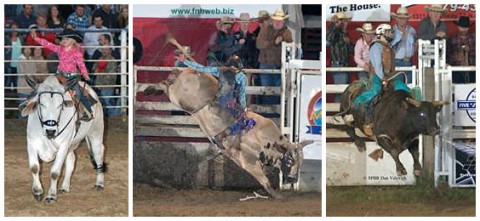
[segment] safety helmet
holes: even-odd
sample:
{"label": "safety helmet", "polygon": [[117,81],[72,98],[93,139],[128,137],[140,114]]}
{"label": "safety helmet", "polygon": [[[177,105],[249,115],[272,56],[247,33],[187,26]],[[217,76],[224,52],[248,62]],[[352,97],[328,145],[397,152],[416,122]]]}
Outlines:
{"label": "safety helmet", "polygon": [[236,55],[232,55],[225,64],[225,66],[234,68],[240,70],[244,68],[242,61],[240,57]]}
{"label": "safety helmet", "polygon": [[376,29],[375,31],[376,35],[386,35],[384,34],[388,31],[391,31],[392,30],[391,25],[383,23],[385,24],[380,24]]}

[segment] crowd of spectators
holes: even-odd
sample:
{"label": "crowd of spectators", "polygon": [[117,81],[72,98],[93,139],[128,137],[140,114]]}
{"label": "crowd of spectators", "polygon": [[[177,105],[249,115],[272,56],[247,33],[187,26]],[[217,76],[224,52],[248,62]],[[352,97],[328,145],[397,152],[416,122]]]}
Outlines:
{"label": "crowd of spectators", "polygon": [[[448,25],[441,18],[447,13],[443,5],[433,4],[424,7],[428,15],[421,20],[416,29],[411,25],[409,20],[413,14],[409,14],[407,7],[399,7],[396,11],[391,13],[393,30],[393,38],[390,43],[393,47],[395,51],[395,66],[400,67],[410,66],[414,65],[413,59],[416,55],[418,50],[417,40],[419,39],[432,41],[436,39],[446,39],[447,45],[446,56],[447,60],[447,64],[454,66],[475,66],[475,34],[470,30],[472,25],[468,16],[460,16],[457,21],[454,21],[457,31],[448,32]],[[338,12],[331,18],[327,33],[327,45],[330,50],[329,58],[331,62],[328,66],[337,67],[341,67],[354,66],[349,63],[349,56],[353,55],[356,66],[364,69],[360,76],[365,76],[365,73],[373,73],[369,63],[368,52],[370,46],[375,39],[375,27],[370,23],[365,23],[356,29],[362,33],[360,38],[356,41],[351,40],[347,28],[351,19],[345,12]],[[454,72],[452,76],[453,83],[475,83],[475,72]],[[350,75],[345,72],[332,72],[334,84],[347,84],[351,82]],[[412,83],[412,75],[409,71],[407,74],[407,81]],[[448,33],[456,33],[449,36]],[[337,102],[339,97],[336,97]]]}
{"label": "crowd of spectators", "polygon": [[[119,69],[120,49],[111,46],[120,46],[120,32],[109,32],[108,29],[121,29],[128,28],[128,5],[36,5],[27,4],[23,5],[5,5],[5,29],[38,29],[37,36],[57,44],[61,41],[57,37],[58,29],[74,29],[83,35],[83,45],[85,49],[84,58],[89,73],[92,74],[91,85],[117,85],[120,81]],[[11,74],[35,74],[56,73],[58,56],[49,50],[38,45],[32,38],[28,31],[17,32],[13,31],[5,34],[5,72]],[[5,87],[10,89],[25,86],[25,75],[5,76]],[[108,96],[119,95],[120,91],[118,87],[96,87],[97,93]],[[118,106],[121,100],[117,98],[102,98],[101,101],[104,106]],[[111,116],[121,114],[121,108],[107,108],[105,113]],[[21,99],[29,92],[24,89],[10,90],[16,92]],[[35,75],[36,80],[41,82],[45,77]],[[91,30],[105,30],[105,32],[91,32]],[[108,73],[102,74],[95,77],[95,73]],[[42,60],[52,60],[52,62],[42,62]],[[30,46],[39,46],[34,48]],[[28,62],[25,60],[33,60]]]}

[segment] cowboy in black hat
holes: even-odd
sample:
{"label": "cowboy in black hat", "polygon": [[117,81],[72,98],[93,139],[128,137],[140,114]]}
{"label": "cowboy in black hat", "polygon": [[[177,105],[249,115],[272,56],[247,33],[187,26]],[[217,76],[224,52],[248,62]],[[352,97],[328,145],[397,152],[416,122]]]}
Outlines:
{"label": "cowboy in black hat", "polygon": [[[89,121],[93,118],[91,106],[89,99],[81,91],[76,79],[79,77],[77,73],[77,66],[86,81],[91,81],[83,60],[83,49],[81,49],[79,44],[83,42],[82,36],[77,32],[71,29],[65,29],[60,33],[56,35],[61,41],[59,46],[37,36],[35,30],[32,28],[31,33],[32,38],[39,44],[52,51],[58,54],[59,62],[57,70],[57,75],[61,83],[69,83],[68,87],[76,91],[76,94],[86,110],[80,120]],[[30,99],[21,104],[19,108],[26,107]]]}
{"label": "cowboy in black hat", "polygon": [[[466,16],[461,16],[456,23],[457,29],[457,34],[453,36],[448,40],[447,51],[447,63],[453,66],[475,66],[475,34],[469,32],[471,25],[470,18]],[[455,72],[452,76],[453,83],[466,83],[475,82],[475,72]]]}

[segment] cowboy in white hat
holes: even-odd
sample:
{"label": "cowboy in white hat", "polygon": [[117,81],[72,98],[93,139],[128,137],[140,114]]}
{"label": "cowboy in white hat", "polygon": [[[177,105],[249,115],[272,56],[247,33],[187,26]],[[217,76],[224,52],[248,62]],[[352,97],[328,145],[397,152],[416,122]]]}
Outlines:
{"label": "cowboy in white hat", "polygon": [[[275,11],[271,16],[271,21],[272,25],[270,25],[266,22],[262,23],[256,43],[256,45],[259,50],[259,56],[258,60],[260,69],[277,69],[281,68],[281,45],[283,41],[288,42],[288,43],[293,41],[292,32],[284,25],[289,16],[280,8]],[[281,86],[281,79],[279,75],[261,74],[259,76],[260,86]],[[259,102],[263,104],[276,104],[280,103],[280,96],[263,96],[259,98]]]}
{"label": "cowboy in white hat", "polygon": [[358,72],[359,78],[364,77],[368,77],[368,72],[370,69],[370,62],[369,51],[371,43],[376,39],[375,35],[375,31],[373,28],[371,23],[365,23],[360,27],[356,28],[356,30],[362,33],[362,37],[358,39],[355,45],[354,52],[354,59],[358,67],[362,67],[366,71],[362,72]]}
{"label": "cowboy in white hat", "polygon": [[437,38],[442,39],[447,38],[446,34],[448,30],[447,26],[444,22],[440,20],[442,15],[446,13],[442,5],[437,4],[433,4],[430,6],[426,6],[424,11],[428,12],[428,16],[421,21],[419,25],[419,38],[426,40],[433,40]]}
{"label": "cowboy in white hat", "polygon": [[[405,67],[412,66],[412,58],[416,50],[416,44],[417,36],[416,32],[414,28],[408,24],[408,19],[413,15],[408,13],[407,7],[399,7],[395,13],[391,13],[391,16],[395,19],[396,23],[393,27],[393,31],[394,39],[391,43],[395,50],[395,66]],[[412,82],[412,73],[407,71],[407,78],[408,82]]]}

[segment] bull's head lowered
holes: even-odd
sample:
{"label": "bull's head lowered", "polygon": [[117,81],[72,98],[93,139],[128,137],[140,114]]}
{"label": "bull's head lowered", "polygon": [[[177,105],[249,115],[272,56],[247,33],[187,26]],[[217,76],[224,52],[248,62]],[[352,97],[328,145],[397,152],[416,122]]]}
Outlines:
{"label": "bull's head lowered", "polygon": [[435,135],[439,133],[440,129],[437,123],[436,114],[441,111],[443,105],[448,105],[449,102],[440,101],[426,102],[420,102],[415,100],[411,98],[406,98],[406,102],[414,106],[411,109],[406,106],[405,107],[408,111],[409,115],[414,123],[412,124],[415,130],[422,134],[431,135]]}

